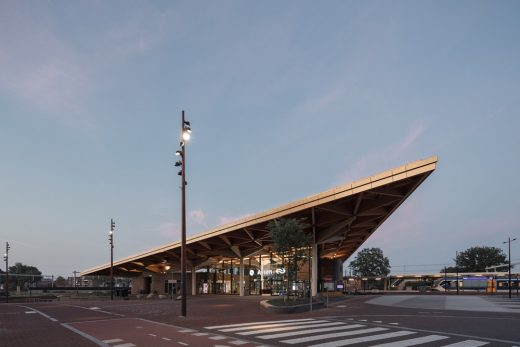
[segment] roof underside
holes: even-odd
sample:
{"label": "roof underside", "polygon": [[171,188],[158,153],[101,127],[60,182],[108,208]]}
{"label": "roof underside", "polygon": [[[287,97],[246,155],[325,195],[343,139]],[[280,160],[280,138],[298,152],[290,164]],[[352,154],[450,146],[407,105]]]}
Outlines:
{"label": "roof underside", "polygon": [[[241,219],[187,239],[187,266],[205,266],[222,260],[267,254],[271,251],[272,241],[266,226],[269,221],[278,218],[305,218],[308,225],[306,232],[313,233],[315,241],[318,245],[320,258],[336,258],[345,260],[357,250],[368,238],[408,197],[436,168],[437,156],[418,161],[354,182],[342,185],[319,194],[290,203],[271,210]],[[122,259],[114,263],[114,274],[120,276],[138,275],[145,271],[157,272],[164,271],[166,264],[175,267],[180,263],[181,249],[180,241]],[[105,275],[109,273],[110,265],[106,264],[83,272],[80,275]]]}

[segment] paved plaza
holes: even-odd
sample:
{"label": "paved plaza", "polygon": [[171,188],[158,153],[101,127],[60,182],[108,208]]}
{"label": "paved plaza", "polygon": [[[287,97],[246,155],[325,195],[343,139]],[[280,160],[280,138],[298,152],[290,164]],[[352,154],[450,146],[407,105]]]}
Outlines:
{"label": "paved plaza", "polygon": [[358,296],[329,301],[329,307],[317,311],[293,314],[275,314],[265,311],[258,303],[266,297],[204,296],[190,298],[187,318],[180,317],[180,302],[169,300],[66,301],[46,303],[0,304],[0,340],[2,346],[12,347],[39,346],[102,346],[106,347],[163,346],[259,347],[264,346],[320,346],[324,347],[354,345],[359,346],[445,346],[456,347],[495,346],[520,346],[520,309],[514,308],[519,303],[515,297],[511,302],[503,297],[404,295]]}

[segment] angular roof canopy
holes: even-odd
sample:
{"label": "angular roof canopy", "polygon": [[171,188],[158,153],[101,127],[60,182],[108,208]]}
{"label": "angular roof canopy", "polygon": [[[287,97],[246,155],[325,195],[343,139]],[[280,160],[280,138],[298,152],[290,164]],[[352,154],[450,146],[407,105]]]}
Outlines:
{"label": "angular roof canopy", "polygon": [[[437,157],[427,158],[350,183],[344,184],[321,193],[289,203],[273,209],[237,220],[191,237],[187,239],[187,266],[202,266],[223,260],[267,254],[271,251],[272,241],[266,226],[269,221],[278,218],[305,218],[308,225],[307,232],[312,233],[315,227],[315,241],[318,245],[320,258],[336,258],[345,260],[357,250],[368,238],[410,195],[436,168]],[[138,275],[145,271],[157,272],[164,271],[166,265],[180,264],[181,242],[179,241],[118,260],[114,264],[114,273],[119,276],[127,276]],[[109,273],[110,264],[105,264],[82,272],[81,275],[105,275]]]}

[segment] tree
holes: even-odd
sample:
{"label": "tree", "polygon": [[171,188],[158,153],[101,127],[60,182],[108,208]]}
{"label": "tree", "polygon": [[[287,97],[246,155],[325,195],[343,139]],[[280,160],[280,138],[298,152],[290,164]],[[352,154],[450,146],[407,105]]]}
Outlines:
{"label": "tree", "polygon": [[440,271],[440,273],[453,273],[457,272],[457,268],[453,266],[451,266],[445,267],[447,266],[443,267]]}
{"label": "tree", "polygon": [[456,259],[454,259],[460,272],[486,272],[486,267],[504,264],[507,258],[504,252],[500,248],[486,246],[482,247],[472,247],[462,252],[458,253]]}
{"label": "tree", "polygon": [[352,268],[354,275],[359,276],[387,276],[390,272],[390,266],[389,259],[383,255],[383,251],[379,248],[366,248],[358,252],[355,259],[348,265]]}
{"label": "tree", "polygon": [[[16,278],[16,286],[24,287],[30,283],[39,282],[41,279],[41,272],[36,267],[32,266],[25,265],[19,262],[14,265],[9,267],[9,276],[15,278]],[[15,276],[17,275],[23,275],[21,276]]]}
{"label": "tree", "polygon": [[295,281],[297,280],[297,274],[299,270],[305,263],[307,259],[308,248],[311,243],[311,236],[303,231],[307,226],[302,219],[293,219],[276,219],[271,221],[267,224],[267,228],[273,241],[273,245],[274,251],[284,259],[287,259],[288,281],[290,284],[291,278]]}
{"label": "tree", "polygon": [[64,277],[60,276],[58,276],[55,281],[54,283],[56,287],[66,287],[67,285],[67,281]]}

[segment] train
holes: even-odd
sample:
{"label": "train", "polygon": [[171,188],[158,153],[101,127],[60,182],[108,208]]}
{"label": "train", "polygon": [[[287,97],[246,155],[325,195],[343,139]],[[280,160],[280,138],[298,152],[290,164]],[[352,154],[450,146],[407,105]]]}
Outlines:
{"label": "train", "polygon": [[[458,286],[459,290],[484,291],[492,292],[509,290],[509,278],[477,277],[458,277]],[[436,279],[431,287],[431,291],[451,291],[457,289],[457,277],[448,277],[446,278],[442,278]],[[520,280],[517,278],[511,278],[511,290],[518,290],[520,287]]]}

